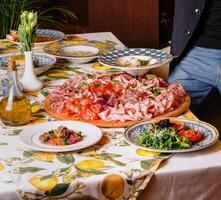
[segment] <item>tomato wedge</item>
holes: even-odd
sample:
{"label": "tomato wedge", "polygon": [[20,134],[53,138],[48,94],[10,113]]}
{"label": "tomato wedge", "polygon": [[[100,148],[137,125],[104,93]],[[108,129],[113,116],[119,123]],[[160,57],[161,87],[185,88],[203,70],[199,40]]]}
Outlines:
{"label": "tomato wedge", "polygon": [[121,92],[123,88],[121,84],[116,83],[114,84],[113,85],[113,91],[116,93],[121,93]]}
{"label": "tomato wedge", "polygon": [[102,83],[98,80],[95,80],[95,81],[89,84],[89,90],[93,93],[97,94],[97,96],[102,96],[103,92],[103,87]]}
{"label": "tomato wedge", "polygon": [[76,116],[84,120],[94,120],[99,118],[99,116],[98,116],[100,112],[102,107],[100,104],[94,103],[92,99],[85,97],[86,98],[82,97],[84,98],[75,98],[74,100],[70,100],[66,102],[66,105],[65,110],[70,114],[73,116]]}
{"label": "tomato wedge", "polygon": [[93,104],[93,100],[89,98],[81,98],[81,99],[80,103],[79,101],[80,105],[83,105],[84,106]]}
{"label": "tomato wedge", "polygon": [[180,131],[179,130],[178,135],[182,136],[186,138],[192,142],[195,143],[201,141],[203,139],[203,135],[198,131],[195,131],[190,129],[184,130],[184,129]]}

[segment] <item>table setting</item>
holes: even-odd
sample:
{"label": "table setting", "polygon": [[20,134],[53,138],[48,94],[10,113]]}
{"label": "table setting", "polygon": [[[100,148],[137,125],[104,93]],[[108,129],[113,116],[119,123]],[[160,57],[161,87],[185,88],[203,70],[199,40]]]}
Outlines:
{"label": "table setting", "polygon": [[[170,63],[173,59],[170,53],[162,50],[146,48],[128,48],[110,32],[66,35],[59,31],[47,29],[34,29],[35,25],[29,28],[34,32],[26,32],[25,26],[29,23],[36,22],[35,13],[22,13],[23,24],[19,27],[18,32],[11,32],[5,40],[0,40],[0,73],[1,77],[0,118],[0,199],[23,199],[44,200],[56,199],[115,200],[155,199],[159,198],[168,199],[188,199],[188,195],[183,195],[192,187],[187,185],[179,192],[168,193],[169,188],[173,187],[179,190],[182,180],[186,183],[186,176],[198,177],[192,179],[194,184],[209,178],[204,178],[205,174],[210,173],[211,179],[201,187],[207,188],[219,175],[221,168],[221,146],[219,140],[219,133],[215,127],[199,120],[189,111],[190,98],[181,85],[177,83],[168,84],[165,80],[151,73],[151,69],[158,68]],[[214,194],[217,189],[214,185],[205,195]],[[24,21],[29,14],[33,16],[33,21]],[[32,38],[35,32],[36,38],[30,42],[27,38]],[[202,189],[199,185],[192,193]],[[215,173],[213,169],[218,169]]]}

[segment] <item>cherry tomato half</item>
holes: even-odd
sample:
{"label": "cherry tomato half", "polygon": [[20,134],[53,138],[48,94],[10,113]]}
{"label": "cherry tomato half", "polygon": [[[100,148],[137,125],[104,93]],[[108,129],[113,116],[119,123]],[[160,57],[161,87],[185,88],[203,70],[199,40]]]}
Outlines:
{"label": "cherry tomato half", "polygon": [[191,142],[195,143],[200,141],[201,139],[202,141],[203,136],[199,131],[195,131],[190,129],[186,130],[182,130],[178,132],[179,135],[184,137],[191,141]]}

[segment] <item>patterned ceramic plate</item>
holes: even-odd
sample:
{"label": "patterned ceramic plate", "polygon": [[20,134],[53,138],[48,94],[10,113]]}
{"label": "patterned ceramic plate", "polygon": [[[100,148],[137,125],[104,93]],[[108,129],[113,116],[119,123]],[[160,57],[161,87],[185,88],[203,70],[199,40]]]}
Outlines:
{"label": "patterned ceramic plate", "polygon": [[177,150],[160,150],[149,147],[143,147],[138,144],[136,142],[139,137],[144,130],[148,128],[153,121],[157,120],[157,119],[140,123],[134,125],[130,127],[126,130],[124,135],[127,141],[132,144],[137,146],[140,148],[147,150],[156,152],[171,153],[179,153],[190,152],[206,148],[212,145],[217,141],[219,137],[219,133],[217,129],[211,125],[205,122],[200,121],[196,121],[178,118],[167,118],[183,122],[185,125],[194,130],[198,131],[204,135],[204,139],[203,139],[199,142],[192,145],[191,148],[187,149]]}
{"label": "patterned ceramic plate", "polygon": [[[102,132],[100,129],[93,125],[88,123],[76,121],[56,121],[52,122],[47,122],[36,125],[34,125],[26,126],[19,135],[19,139],[22,143],[31,148],[37,150],[48,152],[61,152],[72,151],[82,149],[93,145],[97,143],[102,137]],[[39,140],[39,136],[42,134],[51,130],[57,129],[60,126],[64,126],[72,130],[77,131],[81,131],[83,136],[83,140],[74,144],[70,145],[62,146],[52,146],[44,144],[42,144]]]}
{"label": "patterned ceramic plate", "polygon": [[[65,34],[62,32],[57,30],[47,29],[37,29],[36,31],[36,35],[40,37],[48,37],[52,39],[49,41],[40,42],[34,43],[35,50],[36,49],[42,49],[45,45],[50,44],[54,42],[57,42],[61,40],[65,37]],[[13,43],[17,45],[20,45],[20,42],[11,41],[10,39],[10,41]]]}
{"label": "patterned ceramic plate", "polygon": [[69,40],[67,41],[62,41],[58,42],[45,46],[44,51],[49,54],[53,55],[60,58],[64,58],[69,60],[74,61],[77,63],[85,63],[90,61],[98,57],[102,54],[114,50],[114,46],[112,45],[108,45],[104,42],[97,41],[81,40]]}
{"label": "patterned ceramic plate", "polygon": [[[56,58],[53,56],[42,53],[35,53],[33,57],[35,69],[34,69],[36,74],[38,75],[50,69],[56,62]],[[24,57],[19,53],[13,53],[11,54],[7,54],[0,56],[0,70],[7,70],[8,60],[9,57],[13,57],[15,59],[16,63],[17,67],[18,65],[18,70],[23,70],[24,68]]]}
{"label": "patterned ceramic plate", "polygon": [[[132,75],[139,75],[143,74],[149,70],[150,69],[158,67],[164,65],[172,61],[172,55],[167,52],[155,49],[141,48],[131,48],[129,49],[125,49],[115,50],[115,51],[104,54],[99,57],[99,62],[105,66],[109,66],[113,68],[117,68],[128,72],[129,73],[131,72]],[[137,72],[139,72],[140,70],[141,74]]]}

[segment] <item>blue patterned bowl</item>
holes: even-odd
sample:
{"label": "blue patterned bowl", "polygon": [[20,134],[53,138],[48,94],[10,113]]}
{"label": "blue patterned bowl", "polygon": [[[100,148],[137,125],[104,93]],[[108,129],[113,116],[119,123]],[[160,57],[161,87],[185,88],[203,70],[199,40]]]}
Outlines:
{"label": "blue patterned bowl", "polygon": [[[47,54],[41,53],[34,53],[33,59],[34,63],[34,70],[37,75],[38,75],[50,69],[56,62],[56,58],[53,56]],[[18,60],[16,62],[17,67],[18,71],[18,76],[19,76],[23,73],[24,69],[24,58],[22,58],[20,53],[10,53],[12,54],[7,54],[0,56],[0,71],[7,71],[8,59],[11,56],[17,56],[18,58]]]}
{"label": "blue patterned bowl", "polygon": [[[127,49],[121,49],[110,52],[104,54],[99,57],[99,62],[103,65],[109,66],[110,67],[119,69],[123,71],[126,71],[132,75],[142,75],[148,72],[150,69],[162,66],[172,61],[172,55],[167,52],[156,49],[142,48],[131,48]],[[127,65],[124,63],[129,63],[127,62],[132,60],[130,59],[141,60],[146,61],[146,64],[142,66],[130,65],[131,64]]]}
{"label": "blue patterned bowl", "polygon": [[139,123],[132,126],[127,129],[124,134],[125,139],[131,144],[143,149],[155,152],[170,153],[179,153],[190,152],[206,148],[212,145],[217,141],[219,137],[219,133],[217,129],[208,123],[196,120],[196,121],[184,119],[182,118],[166,118],[169,119],[175,120],[183,122],[186,126],[194,130],[198,131],[204,135],[204,139],[203,139],[199,142],[192,145],[191,148],[187,149],[175,150],[162,150],[156,149],[149,147],[145,147],[141,146],[136,142],[139,137],[142,133],[145,130],[149,127],[151,123],[157,120],[157,121],[160,119],[156,119]]}
{"label": "blue patterned bowl", "polygon": [[[41,42],[34,43],[34,50],[41,50],[47,45],[52,43],[57,42],[61,40],[65,37],[65,34],[62,32],[57,30],[47,29],[37,29],[36,31],[36,35],[38,36],[42,36],[51,37],[52,39],[51,41]],[[20,42],[11,41],[10,39],[10,41],[13,43],[19,46],[20,46]]]}

